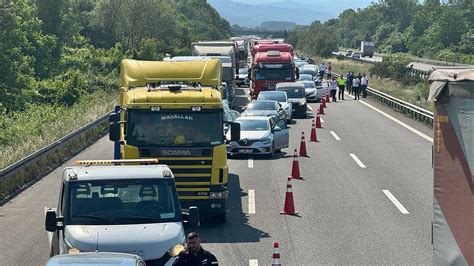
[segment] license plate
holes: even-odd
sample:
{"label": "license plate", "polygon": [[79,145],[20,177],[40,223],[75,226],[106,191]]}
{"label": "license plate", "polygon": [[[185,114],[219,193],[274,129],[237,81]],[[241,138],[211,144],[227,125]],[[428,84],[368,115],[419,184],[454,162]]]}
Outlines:
{"label": "license plate", "polygon": [[248,153],[253,153],[253,150],[251,149],[240,149],[239,152],[241,153],[250,154]]}

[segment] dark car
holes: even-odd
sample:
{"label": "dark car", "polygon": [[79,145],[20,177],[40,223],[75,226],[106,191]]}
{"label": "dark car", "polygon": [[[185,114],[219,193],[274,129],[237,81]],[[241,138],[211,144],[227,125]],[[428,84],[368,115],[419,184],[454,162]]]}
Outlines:
{"label": "dark car", "polygon": [[285,91],[287,94],[289,101],[292,103],[293,111],[297,115],[302,116],[300,117],[306,118],[307,102],[306,98],[305,87],[303,84],[295,82],[287,82],[285,83],[278,83],[276,86],[276,90],[279,91]]}
{"label": "dark car", "polygon": [[273,117],[275,121],[283,120],[287,121],[287,116],[285,111],[279,103],[279,102],[272,100],[257,100],[259,101],[254,100],[248,104],[241,116],[264,116]]}

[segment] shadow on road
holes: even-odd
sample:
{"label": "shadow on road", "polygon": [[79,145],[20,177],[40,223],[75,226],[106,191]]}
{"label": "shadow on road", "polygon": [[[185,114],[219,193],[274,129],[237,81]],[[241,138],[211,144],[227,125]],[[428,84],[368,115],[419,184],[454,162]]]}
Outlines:
{"label": "shadow on road", "polygon": [[217,223],[210,221],[203,221],[199,230],[202,238],[205,243],[225,243],[260,242],[260,238],[267,238],[271,236],[268,233],[253,227],[249,224],[248,215],[244,213],[242,205],[242,199],[240,199],[248,194],[241,189],[240,184],[239,176],[235,174],[229,174],[229,211],[228,218],[226,223]]}

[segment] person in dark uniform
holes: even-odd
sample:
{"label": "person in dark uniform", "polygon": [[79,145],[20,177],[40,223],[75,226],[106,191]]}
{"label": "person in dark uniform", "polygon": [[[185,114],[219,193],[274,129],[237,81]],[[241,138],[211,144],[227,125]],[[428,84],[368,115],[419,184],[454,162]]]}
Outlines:
{"label": "person in dark uniform", "polygon": [[178,256],[177,260],[172,264],[175,266],[189,266],[200,265],[198,266],[205,265],[218,265],[218,261],[216,257],[210,252],[203,249],[201,245],[201,240],[199,234],[196,232],[192,232],[187,235],[187,245],[186,249],[181,252]]}

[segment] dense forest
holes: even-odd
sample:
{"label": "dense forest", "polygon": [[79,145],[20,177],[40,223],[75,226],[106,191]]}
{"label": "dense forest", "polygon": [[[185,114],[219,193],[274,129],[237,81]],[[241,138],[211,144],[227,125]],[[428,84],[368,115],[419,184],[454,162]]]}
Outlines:
{"label": "dense forest", "polygon": [[376,45],[376,51],[383,53],[406,53],[416,56],[434,59],[474,64],[474,0],[451,0],[447,1],[433,0],[426,0],[421,3],[417,0],[380,0],[373,3],[367,8],[354,10],[350,9],[343,11],[338,18],[329,20],[324,23],[316,21],[309,26],[298,26],[294,32],[290,33],[288,40],[306,53],[324,56],[328,56],[340,47],[355,48],[360,47],[360,41],[374,41]]}
{"label": "dense forest", "polygon": [[0,93],[0,128],[6,128],[3,122],[10,114],[28,109],[54,105],[71,106],[78,102],[82,96],[91,94],[98,90],[112,90],[117,87],[119,62],[123,57],[150,60],[162,58],[165,53],[176,55],[190,53],[190,45],[193,40],[214,40],[230,37],[230,25],[204,0],[155,0],[151,1],[117,0],[100,1],[90,0],[8,0],[0,3]]}

